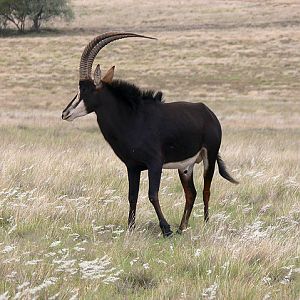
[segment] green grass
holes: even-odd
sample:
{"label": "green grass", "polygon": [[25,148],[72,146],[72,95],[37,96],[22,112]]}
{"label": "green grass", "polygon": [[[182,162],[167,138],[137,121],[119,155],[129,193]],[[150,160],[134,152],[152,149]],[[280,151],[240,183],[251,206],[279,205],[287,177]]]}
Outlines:
{"label": "green grass", "polygon": [[[73,24],[58,24],[54,33],[33,34],[0,38],[0,106],[0,295],[1,299],[247,299],[299,299],[300,291],[299,261],[300,185],[300,144],[299,25],[296,21],[299,8],[292,0],[288,5],[272,2],[262,5],[260,1],[245,2],[189,1],[183,5],[179,2],[127,1],[125,5],[118,0],[102,3],[92,0],[83,5],[81,1],[73,0],[78,19]],[[137,214],[137,228],[132,232],[127,231],[128,202],[126,169],[103,139],[96,125],[95,116],[86,117],[71,123],[60,121],[61,111],[76,93],[78,82],[78,65],[82,49],[91,38],[105,30],[121,30],[133,31],[160,38],[156,42],[136,39],[120,41],[105,48],[97,59],[104,70],[116,64],[116,76],[146,88],[163,89],[166,101],[203,101],[219,116],[223,129],[222,156],[233,174],[241,183],[237,186],[225,181],[216,172],[211,190],[210,221],[206,226],[203,221],[202,186],[202,165],[197,166],[194,178],[198,194],[187,232],[167,239],[162,238],[155,212],[147,197],[147,172],[142,174]],[[174,232],[179,225],[184,205],[183,191],[176,170],[164,170],[162,179],[160,195],[162,209]]]}
{"label": "green grass", "polygon": [[[235,131],[227,130],[223,156],[239,169],[234,173],[242,183],[238,186],[233,186],[216,175],[212,189],[211,218],[209,225],[204,225],[201,198],[197,199],[189,229],[183,234],[165,240],[161,236],[154,211],[147,199],[147,177],[143,173],[136,231],[128,233],[126,228],[127,212],[127,186],[125,169],[96,131],[89,129],[90,125],[75,123],[77,128],[61,128],[55,120],[49,129],[29,125],[26,129],[13,126],[2,127],[2,145],[0,149],[3,160],[2,164],[1,219],[0,233],[1,237],[1,289],[12,295],[16,293],[16,287],[27,281],[23,296],[29,293],[47,298],[59,292],[58,298],[70,297],[78,291],[79,297],[86,298],[98,297],[124,299],[147,298],[176,299],[182,296],[189,299],[214,297],[230,299],[257,299],[269,294],[276,299],[296,299],[299,292],[299,256],[299,182],[292,178],[299,170],[299,166],[290,174],[289,166],[295,165],[297,156],[285,160],[284,154],[278,155],[278,149],[291,138],[284,133],[277,130],[269,132],[267,137],[262,135],[259,130],[252,130],[251,138],[241,132],[237,140]],[[178,226],[183,208],[184,201],[180,184],[175,171],[165,171],[161,188],[161,200],[163,209],[174,230]],[[80,265],[84,261],[94,261],[91,267],[97,270],[98,262],[93,260],[101,258],[106,255],[111,259],[111,265],[106,269],[117,268],[102,278],[97,278],[97,271],[87,278]],[[196,183],[199,195],[201,190],[201,168],[197,168]],[[106,285],[102,280],[116,273],[117,280]],[[50,278],[49,286],[36,292],[35,288]],[[260,141],[260,146],[253,151],[252,144]],[[268,154],[264,153],[270,145],[274,147]],[[281,141],[276,149],[275,141]],[[245,154],[242,158],[239,151]]]}

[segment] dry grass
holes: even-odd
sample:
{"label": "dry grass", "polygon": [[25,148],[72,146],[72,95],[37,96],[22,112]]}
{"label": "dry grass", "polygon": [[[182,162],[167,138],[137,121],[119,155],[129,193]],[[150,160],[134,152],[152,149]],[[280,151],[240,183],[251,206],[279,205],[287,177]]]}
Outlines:
{"label": "dry grass", "polygon": [[[189,1],[140,2],[115,0],[104,3],[90,1],[74,1],[78,15],[76,22],[64,26],[61,34],[0,39],[1,114],[0,123],[0,295],[0,299],[96,299],[299,299],[300,289],[299,270],[300,174],[300,111],[299,4],[295,1]],[[98,59],[104,69],[117,64],[117,77],[130,80],[141,86],[163,89],[167,101],[202,101],[209,105],[220,118],[224,131],[222,154],[232,172],[242,183],[238,186],[231,185],[216,174],[213,182],[210,224],[203,225],[203,205],[199,195],[190,223],[190,227],[183,235],[165,239],[161,237],[154,210],[147,199],[147,173],[143,174],[138,207],[137,229],[131,234],[126,231],[127,209],[127,186],[126,171],[98,132],[94,115],[70,123],[60,121],[60,112],[77,89],[77,67],[82,49],[96,31],[123,29],[141,32],[158,37],[160,41],[133,40],[121,41],[106,48]],[[163,210],[174,229],[178,226],[184,205],[184,199],[176,171],[164,171],[160,193]],[[202,170],[198,167],[196,173],[196,186],[201,196]]]}

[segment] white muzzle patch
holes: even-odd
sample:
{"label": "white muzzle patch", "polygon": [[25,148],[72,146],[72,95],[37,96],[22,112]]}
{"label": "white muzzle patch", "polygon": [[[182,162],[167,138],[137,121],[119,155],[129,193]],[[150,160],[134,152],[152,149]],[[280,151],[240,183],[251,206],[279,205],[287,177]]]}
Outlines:
{"label": "white muzzle patch", "polygon": [[83,100],[81,99],[80,101],[80,93],[79,91],[77,95],[73,100],[66,108],[63,112],[62,115],[62,119],[68,121],[72,121],[77,118],[88,114],[88,113]]}

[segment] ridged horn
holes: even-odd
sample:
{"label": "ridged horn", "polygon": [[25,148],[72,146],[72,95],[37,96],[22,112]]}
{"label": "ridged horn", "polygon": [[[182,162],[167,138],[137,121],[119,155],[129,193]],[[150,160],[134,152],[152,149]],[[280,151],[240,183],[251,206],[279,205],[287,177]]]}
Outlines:
{"label": "ridged horn", "polygon": [[96,56],[102,48],[111,42],[120,39],[132,37],[138,37],[150,39],[157,39],[150,37],[146,36],[132,33],[114,32],[108,32],[110,33],[105,33],[98,36],[93,39],[85,48],[82,54],[80,62],[79,73],[79,79],[82,80],[91,79],[92,64]]}

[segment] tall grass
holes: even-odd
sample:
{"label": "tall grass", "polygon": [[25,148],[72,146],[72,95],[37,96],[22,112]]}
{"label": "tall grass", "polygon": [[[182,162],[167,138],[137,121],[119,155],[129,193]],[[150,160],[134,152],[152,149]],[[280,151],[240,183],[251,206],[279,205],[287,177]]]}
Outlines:
{"label": "tall grass", "polygon": [[[40,37],[34,36],[1,39],[0,48],[0,139],[0,299],[272,299],[299,299],[300,292],[299,263],[300,181],[300,136],[299,33],[297,19],[297,5],[292,1],[287,5],[271,1],[264,5],[257,1],[218,2],[214,1],[190,1],[183,5],[179,2],[136,2],[114,0],[99,6],[99,1],[89,0],[88,2],[74,1],[75,9],[79,13],[77,21],[62,33]],[[222,156],[231,172],[241,183],[237,186],[230,184],[216,173],[213,181],[210,208],[210,221],[206,226],[203,221],[202,186],[202,166],[197,166],[195,177],[198,194],[188,230],[165,240],[161,235],[156,215],[147,198],[147,173],[143,172],[137,212],[137,229],[128,233],[126,224],[128,211],[126,170],[99,133],[94,115],[69,123],[60,121],[60,112],[77,90],[77,69],[81,51],[91,37],[105,28],[134,30],[158,37],[158,42],[128,40],[106,47],[99,59],[104,70],[115,64],[117,77],[130,80],[141,86],[164,90],[166,101],[203,101],[218,115],[223,127]],[[173,229],[178,227],[184,207],[183,192],[176,170],[164,170],[160,191],[162,209]],[[111,7],[118,5],[125,8],[112,13]]]}
{"label": "tall grass", "polygon": [[[99,135],[86,121],[74,123],[76,127],[65,128],[53,119],[49,128],[36,127],[34,123],[24,128],[4,125],[1,129],[2,143],[0,148],[1,158],[1,220],[0,224],[1,252],[0,288],[2,293],[19,298],[69,298],[76,295],[82,298],[99,297],[104,300],[113,297],[122,299],[151,298],[193,299],[197,298],[212,299],[216,298],[237,299],[296,299],[299,292],[299,186],[298,143],[289,148],[289,156],[279,150],[290,142],[290,136],[277,131],[263,138],[259,130],[253,130],[250,138],[242,132],[227,130],[223,154],[241,184],[237,186],[231,185],[216,174],[213,184],[210,209],[211,219],[208,225],[203,224],[203,208],[201,197],[197,198],[189,229],[183,234],[165,240],[161,237],[155,213],[147,198],[147,176],[143,174],[138,209],[137,228],[133,233],[127,232],[127,186],[125,169]],[[164,171],[160,195],[163,209],[173,228],[178,227],[184,203],[183,193],[175,171]],[[202,188],[202,167],[198,167],[195,178],[198,191]]]}

